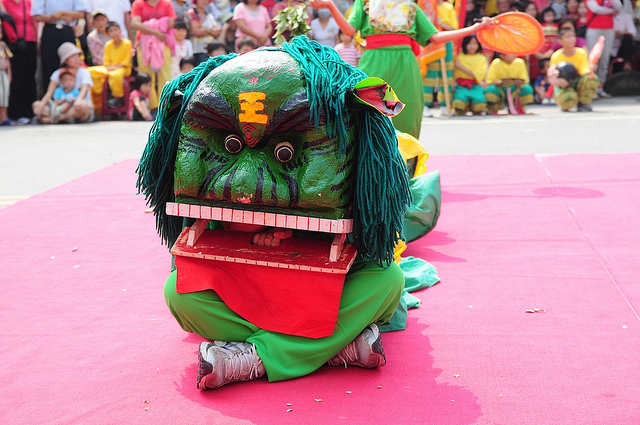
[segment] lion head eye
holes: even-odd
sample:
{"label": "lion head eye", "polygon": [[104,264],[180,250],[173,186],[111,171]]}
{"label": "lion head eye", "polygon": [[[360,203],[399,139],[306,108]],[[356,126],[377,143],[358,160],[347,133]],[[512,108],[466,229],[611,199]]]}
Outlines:
{"label": "lion head eye", "polygon": [[290,143],[286,142],[282,142],[277,144],[274,150],[274,155],[277,160],[282,163],[286,163],[291,161],[294,157],[295,151],[293,147]]}
{"label": "lion head eye", "polygon": [[230,135],[225,138],[224,144],[227,151],[232,154],[236,154],[240,152],[244,147],[244,143],[240,137],[236,135]]}

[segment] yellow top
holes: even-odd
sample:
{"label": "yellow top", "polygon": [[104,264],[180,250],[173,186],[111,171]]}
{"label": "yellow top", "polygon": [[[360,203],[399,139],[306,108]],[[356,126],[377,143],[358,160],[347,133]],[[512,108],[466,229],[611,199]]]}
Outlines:
{"label": "yellow top", "polygon": [[445,0],[442,4],[437,6],[437,14],[440,19],[443,23],[451,26],[455,29],[459,28],[458,18],[456,13],[455,8],[452,4]]}
{"label": "yellow top", "polygon": [[564,49],[560,49],[553,53],[550,59],[550,66],[556,65],[561,62],[568,62],[572,63],[575,67],[577,71],[580,76],[584,76],[590,72],[590,68],[588,62],[588,55],[585,49],[581,48],[575,48],[575,53],[571,56],[566,56],[564,53]]}
{"label": "yellow top", "polygon": [[489,68],[487,79],[487,84],[492,84],[495,80],[510,79],[522,79],[525,83],[529,83],[529,78],[526,64],[524,60],[520,58],[515,58],[511,64],[509,64],[498,58],[492,61]]}
{"label": "yellow top", "polygon": [[132,45],[130,40],[123,38],[121,44],[117,47],[112,40],[107,41],[104,48],[104,66],[123,65],[129,69],[129,74],[132,67],[131,56]]}
{"label": "yellow top", "polygon": [[484,81],[488,66],[486,57],[481,53],[470,55],[464,53],[460,53],[457,59],[461,65],[472,71],[474,75],[470,75],[458,68],[454,68],[454,78],[456,79],[460,78],[467,79],[475,79],[478,84]]}

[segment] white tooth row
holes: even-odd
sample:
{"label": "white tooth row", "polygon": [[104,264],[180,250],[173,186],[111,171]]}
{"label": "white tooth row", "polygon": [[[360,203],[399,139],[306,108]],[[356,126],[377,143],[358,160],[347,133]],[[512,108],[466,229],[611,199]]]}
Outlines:
{"label": "white tooth row", "polygon": [[213,207],[171,202],[167,202],[166,207],[166,211],[167,215],[209,220],[261,225],[272,227],[284,228],[341,234],[342,233],[351,233],[353,230],[353,219],[325,219],[321,218],[262,212],[241,210],[218,207]]}

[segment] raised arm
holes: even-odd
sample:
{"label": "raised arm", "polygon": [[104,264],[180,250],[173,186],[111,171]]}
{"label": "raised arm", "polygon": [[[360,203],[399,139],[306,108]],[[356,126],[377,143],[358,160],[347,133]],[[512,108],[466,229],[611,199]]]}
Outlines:
{"label": "raised arm", "polygon": [[481,21],[471,26],[456,30],[439,32],[432,35],[429,40],[435,43],[443,43],[456,40],[467,36],[490,27],[494,25],[491,19],[487,17],[483,17]]}

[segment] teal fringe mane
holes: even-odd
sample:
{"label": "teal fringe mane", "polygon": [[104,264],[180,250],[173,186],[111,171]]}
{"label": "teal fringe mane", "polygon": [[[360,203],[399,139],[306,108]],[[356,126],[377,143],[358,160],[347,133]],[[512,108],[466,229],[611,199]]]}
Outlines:
{"label": "teal fringe mane", "polygon": [[[358,107],[351,110],[357,129],[357,177],[353,213],[355,242],[360,254],[381,267],[387,267],[394,259],[394,250],[397,240],[403,237],[403,217],[411,202],[406,165],[399,151],[397,137],[391,119],[378,112]],[[291,42],[283,45],[284,50],[298,62],[305,77],[312,118],[317,127],[320,116],[320,108],[324,108],[327,119],[328,135],[337,138],[341,154],[345,152],[347,138],[346,113],[350,108],[347,102],[354,87],[358,82],[368,77],[364,72],[344,62],[336,51],[303,36],[294,38]]]}
{"label": "teal fringe mane", "polygon": [[[137,169],[138,177],[136,186],[139,193],[143,193],[147,203],[153,210],[156,218],[156,228],[164,242],[171,246],[178,237],[182,229],[182,217],[167,216],[165,208],[167,202],[175,201],[174,188],[174,172],[177,150],[183,115],[191,97],[200,83],[212,70],[238,55],[234,54],[210,58],[197,66],[194,70],[169,82],[164,86],[160,99],[156,118],[150,130],[148,141]],[[178,110],[169,113],[170,106],[170,100],[176,89],[183,94]]]}
{"label": "teal fringe mane", "polygon": [[[357,173],[353,214],[355,243],[360,254],[381,267],[387,267],[394,259],[394,248],[398,239],[402,237],[403,217],[411,202],[406,166],[400,154],[394,128],[389,118],[376,111],[367,110],[360,107],[351,110],[356,127]],[[174,201],[174,170],[183,114],[193,93],[202,80],[216,67],[238,55],[232,54],[209,59],[190,72],[168,83],[163,89],[156,119],[150,131],[149,139],[138,167],[137,191],[144,194],[148,205],[154,209],[157,231],[169,246],[174,243],[182,229],[182,218],[166,216],[165,203]],[[305,79],[313,124],[318,127],[322,111],[326,117],[329,136],[337,138],[340,153],[344,156],[348,139],[347,128],[350,107],[347,103],[353,86],[368,76],[360,70],[343,62],[336,51],[303,36],[286,43],[281,47],[298,62]],[[177,90],[184,94],[179,110],[168,114],[171,96]]]}

